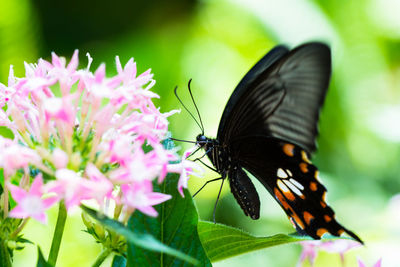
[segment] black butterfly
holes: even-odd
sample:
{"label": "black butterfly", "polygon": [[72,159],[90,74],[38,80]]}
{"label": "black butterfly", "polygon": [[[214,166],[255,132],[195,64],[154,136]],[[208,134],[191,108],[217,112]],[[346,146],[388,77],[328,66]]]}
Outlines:
{"label": "black butterfly", "polygon": [[245,169],[258,179],[275,198],[286,213],[298,232],[319,240],[326,233],[336,236],[346,233],[361,243],[361,239],[355,234],[345,228],[336,221],[334,212],[325,202],[326,189],[318,179],[318,169],[310,162],[309,155],[316,150],[316,138],[318,134],[318,124],[319,115],[328,87],[331,74],[331,56],[329,46],[315,42],[304,44],[290,51],[284,46],[277,46],[268,53],[248,72],[235,89],[226,106],[221,119],[216,140],[206,137],[202,126],[202,134],[197,136],[196,142],[206,153],[221,177],[213,180],[228,178],[232,192],[245,214],[253,219],[259,219],[260,202],[258,194],[253,184],[244,170]]}

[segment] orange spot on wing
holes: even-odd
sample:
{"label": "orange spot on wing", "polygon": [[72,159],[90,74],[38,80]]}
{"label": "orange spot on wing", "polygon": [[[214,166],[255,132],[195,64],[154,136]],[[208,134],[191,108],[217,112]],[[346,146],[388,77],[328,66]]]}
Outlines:
{"label": "orange spot on wing", "polygon": [[339,229],[341,230],[337,230],[339,231],[337,232],[339,236],[343,234],[345,231],[344,229]]}
{"label": "orange spot on wing", "polygon": [[274,193],[277,198],[281,204],[284,209],[286,210],[290,210],[291,208],[290,206],[284,198],[280,191],[276,188],[274,189]]}
{"label": "orange spot on wing", "polygon": [[294,201],[295,199],[295,197],[291,191],[286,191],[288,192],[284,192],[284,194],[287,199],[291,201]]}
{"label": "orange spot on wing", "polygon": [[302,149],[301,154],[303,161],[307,162],[307,163],[311,164],[311,162],[308,157],[305,151],[303,150]]}
{"label": "orange spot on wing", "polygon": [[294,148],[296,147],[292,144],[284,144],[283,147],[283,152],[288,156],[293,157],[294,153]]}
{"label": "orange spot on wing", "polygon": [[324,215],[324,218],[326,222],[330,222],[332,219],[330,216],[326,215]]}
{"label": "orange spot on wing", "polygon": [[300,218],[295,212],[291,217],[301,229],[304,229],[305,227],[303,222]]}
{"label": "orange spot on wing", "polygon": [[324,228],[319,228],[316,233],[316,234],[318,237],[322,237],[322,235],[328,232],[328,230]]}
{"label": "orange spot on wing", "polygon": [[[282,206],[285,210],[285,211],[289,211],[290,214],[291,212],[290,218],[295,221],[298,226],[302,229],[306,228],[305,227],[303,222],[300,218],[294,211],[293,209],[288,203],[284,197],[281,193],[276,187],[274,190],[274,193],[276,197],[279,201]],[[285,195],[286,197],[286,194]]]}
{"label": "orange spot on wing", "polygon": [[320,204],[324,209],[327,205],[324,201],[321,201]]}
{"label": "orange spot on wing", "polygon": [[308,172],[308,168],[306,163],[303,162],[299,164],[299,166],[301,170],[303,173],[307,173]]}
{"label": "orange spot on wing", "polygon": [[315,182],[311,182],[310,185],[310,190],[315,191],[317,191],[318,187],[317,183]]}
{"label": "orange spot on wing", "polygon": [[306,223],[307,224],[309,225],[312,219],[314,219],[314,216],[310,213],[306,211],[304,213],[303,211],[303,216]]}

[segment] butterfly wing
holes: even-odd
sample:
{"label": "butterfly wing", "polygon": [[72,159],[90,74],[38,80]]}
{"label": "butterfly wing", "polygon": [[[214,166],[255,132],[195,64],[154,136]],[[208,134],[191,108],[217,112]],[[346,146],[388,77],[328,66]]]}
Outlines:
{"label": "butterfly wing", "polygon": [[[319,181],[317,168],[310,162],[305,151],[295,144],[289,143],[274,138],[257,136],[253,136],[232,143],[230,148],[234,162],[247,170],[259,180],[275,198],[280,205],[284,210],[296,228],[299,233],[304,233],[316,239],[320,239],[323,234],[328,233],[335,236],[339,236],[343,233],[345,233],[362,243],[361,239],[352,232],[348,230],[336,221],[334,211],[327,204],[325,199],[326,193],[326,189]],[[251,202],[248,206],[252,206]]]}
{"label": "butterfly wing", "polygon": [[320,109],[323,103],[328,86],[331,72],[331,60],[329,47],[321,43],[307,43],[290,51],[282,46],[278,46],[270,52],[248,72],[235,89],[224,110],[219,127],[217,138],[222,144],[228,144],[234,140],[251,135],[257,135],[270,136],[289,141],[305,149],[309,154],[316,150],[315,140],[318,133],[317,123],[318,123]]}

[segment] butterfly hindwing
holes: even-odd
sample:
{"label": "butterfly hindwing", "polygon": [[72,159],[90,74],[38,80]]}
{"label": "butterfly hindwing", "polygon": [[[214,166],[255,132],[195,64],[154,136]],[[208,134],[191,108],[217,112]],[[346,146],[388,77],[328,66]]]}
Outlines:
{"label": "butterfly hindwing", "polygon": [[318,175],[318,170],[309,160],[306,152],[296,145],[273,138],[254,136],[235,143],[233,147],[237,152],[234,156],[241,166],[254,175],[268,190],[275,198],[300,233],[304,233],[314,238],[319,239],[323,234],[328,233],[335,236],[339,236],[344,232],[361,242],[361,240],[353,233],[345,228],[336,221],[334,212],[327,204],[325,199],[326,195],[326,189],[319,180]]}

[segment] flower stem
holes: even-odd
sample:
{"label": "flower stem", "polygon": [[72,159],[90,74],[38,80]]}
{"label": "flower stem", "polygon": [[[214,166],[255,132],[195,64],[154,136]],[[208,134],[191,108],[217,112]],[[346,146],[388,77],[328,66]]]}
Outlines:
{"label": "flower stem", "polygon": [[64,202],[60,202],[59,207],[59,209],[57,221],[53,237],[52,243],[48,260],[48,262],[51,266],[55,266],[57,259],[63,233],[66,220],[67,216],[67,213],[66,208]]}
{"label": "flower stem", "polygon": [[7,242],[3,240],[0,240],[0,266],[5,267],[12,267],[11,260],[8,249],[7,248]]}
{"label": "flower stem", "polygon": [[7,184],[4,184],[4,189],[3,196],[4,202],[3,213],[3,217],[5,220],[8,216],[9,204],[8,188]]}
{"label": "flower stem", "polygon": [[96,260],[93,264],[92,267],[96,267],[100,266],[103,262],[110,254],[112,252],[111,249],[107,248],[103,248],[102,252],[99,254]]}
{"label": "flower stem", "polygon": [[22,223],[19,226],[11,235],[10,237],[13,238],[15,238],[22,230],[25,226],[26,224],[29,220],[29,218],[25,218],[27,219],[23,219]]}

